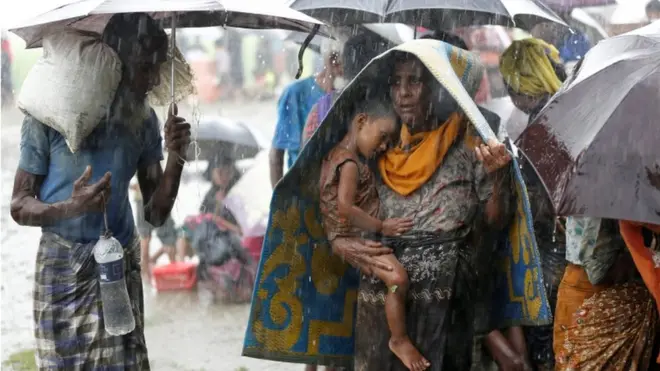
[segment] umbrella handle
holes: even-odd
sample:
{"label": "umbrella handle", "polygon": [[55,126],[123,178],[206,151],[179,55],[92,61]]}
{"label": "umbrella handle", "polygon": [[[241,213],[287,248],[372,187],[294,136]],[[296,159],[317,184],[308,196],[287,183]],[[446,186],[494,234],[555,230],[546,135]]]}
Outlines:
{"label": "umbrella handle", "polygon": [[301,47],[298,53],[298,59],[299,67],[295,77],[295,79],[299,79],[302,74],[303,70],[303,59],[304,53],[314,37],[318,32],[320,28],[320,24],[316,24],[310,33],[303,42]]}
{"label": "umbrella handle", "polygon": [[171,104],[172,114],[174,114],[175,94],[175,65],[174,61],[175,57],[176,41],[176,29],[177,25],[176,21],[177,13],[173,11],[171,22],[171,40],[170,51],[172,60],[171,63],[171,92],[170,90],[171,96]]}

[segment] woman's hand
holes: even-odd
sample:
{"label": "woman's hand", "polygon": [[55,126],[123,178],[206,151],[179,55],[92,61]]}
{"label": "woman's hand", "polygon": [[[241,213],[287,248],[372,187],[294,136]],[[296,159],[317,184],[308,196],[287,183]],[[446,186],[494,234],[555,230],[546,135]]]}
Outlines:
{"label": "woman's hand", "polygon": [[499,170],[508,165],[511,160],[511,157],[504,144],[494,139],[489,140],[487,145],[482,144],[474,149],[478,160],[482,162],[485,170],[489,174],[490,174]]}
{"label": "woman's hand", "polygon": [[383,246],[378,242],[366,240],[360,240],[353,238],[337,238],[332,243],[332,251],[341,257],[350,264],[356,268],[360,269],[366,275],[373,275],[374,269],[382,269],[388,271],[392,271],[393,267],[385,263],[373,259],[378,256],[391,254],[392,250]]}

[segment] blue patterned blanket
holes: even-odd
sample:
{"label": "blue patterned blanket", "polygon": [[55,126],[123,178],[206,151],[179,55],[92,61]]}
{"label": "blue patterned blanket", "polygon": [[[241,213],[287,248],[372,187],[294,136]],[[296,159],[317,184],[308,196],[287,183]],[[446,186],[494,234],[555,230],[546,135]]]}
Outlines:
{"label": "blue patterned blanket", "polygon": [[[244,346],[243,355],[286,362],[348,365],[352,363],[357,290],[359,281],[357,271],[332,253],[321,224],[318,194],[318,182],[322,158],[346,133],[345,118],[342,114],[356,97],[358,90],[382,78],[382,67],[394,51],[411,53],[417,56],[457,101],[479,133],[485,141],[495,136],[466,89],[474,90],[481,78],[476,57],[470,53],[435,40],[416,40],[401,45],[374,59],[342,93],[313,137],[301,153],[295,164],[275,189],[271,204],[271,211],[256,283]],[[495,296],[493,306],[497,324],[503,327],[516,324],[541,325],[551,323],[551,313],[544,288],[539,254],[534,236],[528,195],[515,157],[512,164],[516,180],[517,208],[516,215],[510,227],[505,249],[498,258]]]}

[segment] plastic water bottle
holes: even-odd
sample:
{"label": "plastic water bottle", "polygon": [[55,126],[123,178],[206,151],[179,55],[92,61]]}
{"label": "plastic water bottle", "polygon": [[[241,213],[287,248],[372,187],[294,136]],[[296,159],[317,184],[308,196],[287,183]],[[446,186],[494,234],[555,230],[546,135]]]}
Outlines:
{"label": "plastic water bottle", "polygon": [[94,257],[98,265],[99,280],[101,296],[103,316],[105,325],[105,329],[108,334],[115,336],[125,335],[133,331],[135,327],[135,321],[124,275],[124,255],[123,248],[118,240],[108,234],[100,237],[94,248]]}

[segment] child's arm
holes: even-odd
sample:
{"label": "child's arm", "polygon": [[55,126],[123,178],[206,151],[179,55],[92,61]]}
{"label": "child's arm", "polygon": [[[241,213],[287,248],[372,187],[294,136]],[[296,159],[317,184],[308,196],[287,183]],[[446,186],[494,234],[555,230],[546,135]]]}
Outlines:
{"label": "child's arm", "polygon": [[361,229],[374,233],[380,233],[384,224],[378,219],[371,216],[356,206],[355,205],[355,199],[357,188],[359,174],[357,164],[351,161],[347,161],[340,167],[339,172],[338,201],[338,209],[339,215],[348,219],[355,226]]}

